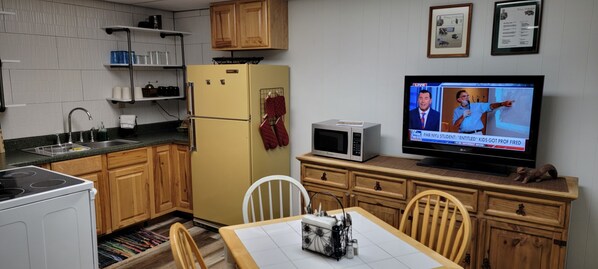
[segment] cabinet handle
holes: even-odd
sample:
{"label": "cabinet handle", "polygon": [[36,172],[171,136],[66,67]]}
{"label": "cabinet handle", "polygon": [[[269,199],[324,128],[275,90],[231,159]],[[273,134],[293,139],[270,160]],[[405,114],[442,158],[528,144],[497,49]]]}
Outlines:
{"label": "cabinet handle", "polygon": [[211,81],[208,79],[207,78],[206,83],[207,85],[211,85]]}
{"label": "cabinet handle", "polygon": [[526,213],[524,209],[525,205],[524,207],[524,203],[523,205],[522,203],[518,205],[518,209],[514,212],[519,215],[524,216],[526,215]]}
{"label": "cabinet handle", "polygon": [[225,79],[221,79],[220,81],[221,85],[225,85]]}
{"label": "cabinet handle", "polygon": [[382,189],[380,185],[379,181],[377,181],[374,187],[374,190],[377,191],[381,191]]}
{"label": "cabinet handle", "polygon": [[327,180],[326,173],[324,172],[321,177],[320,179],[324,181],[326,181]]}
{"label": "cabinet handle", "polygon": [[491,269],[490,265],[489,260],[488,258],[485,258],[484,257],[483,262],[481,266],[482,269]]}
{"label": "cabinet handle", "polygon": [[470,253],[466,253],[466,254],[463,261],[465,264],[470,265],[471,263],[471,257]]}

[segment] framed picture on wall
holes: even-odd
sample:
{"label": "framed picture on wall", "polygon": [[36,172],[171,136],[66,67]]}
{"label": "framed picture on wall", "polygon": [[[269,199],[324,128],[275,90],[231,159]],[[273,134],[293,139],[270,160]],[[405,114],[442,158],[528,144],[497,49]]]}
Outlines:
{"label": "framed picture on wall", "polygon": [[492,42],[491,55],[531,54],[538,53],[539,51],[540,28],[541,24],[542,6],[541,0],[520,0],[514,1],[510,1],[495,2],[494,12]]}
{"label": "framed picture on wall", "polygon": [[428,42],[428,47],[427,56],[430,58],[445,57],[469,57],[469,48],[472,8],[472,3],[467,4],[460,4],[430,7]]}

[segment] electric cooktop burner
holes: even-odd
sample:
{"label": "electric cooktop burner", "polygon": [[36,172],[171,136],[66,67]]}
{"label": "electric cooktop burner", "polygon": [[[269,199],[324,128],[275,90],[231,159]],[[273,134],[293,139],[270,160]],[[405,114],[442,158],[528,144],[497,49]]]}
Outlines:
{"label": "electric cooktop burner", "polygon": [[0,171],[0,201],[3,201],[16,198],[52,190],[65,187],[79,184],[85,181],[60,174],[47,170],[32,166],[28,166],[9,170]]}

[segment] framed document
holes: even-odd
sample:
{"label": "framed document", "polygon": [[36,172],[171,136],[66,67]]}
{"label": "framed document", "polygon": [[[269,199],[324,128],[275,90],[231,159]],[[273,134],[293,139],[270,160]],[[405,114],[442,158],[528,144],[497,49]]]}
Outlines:
{"label": "framed document", "polygon": [[539,53],[540,28],[541,24],[542,6],[541,0],[518,0],[516,1],[504,1],[495,3],[493,25],[492,43],[491,54],[496,55],[527,54]]}
{"label": "framed document", "polygon": [[469,53],[469,46],[471,23],[472,7],[472,3],[462,4],[430,7],[428,42],[428,47],[427,56],[430,58],[445,57],[468,57]]}

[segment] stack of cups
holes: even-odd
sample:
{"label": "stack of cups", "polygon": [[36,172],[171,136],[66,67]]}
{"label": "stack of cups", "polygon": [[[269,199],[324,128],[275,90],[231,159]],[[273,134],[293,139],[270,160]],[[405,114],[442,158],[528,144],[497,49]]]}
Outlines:
{"label": "stack of cups", "polygon": [[134,90],[134,96],[136,100],[144,98],[143,97],[142,88],[140,87],[135,87]]}
{"label": "stack of cups", "polygon": [[117,100],[121,100],[123,96],[122,95],[122,88],[118,86],[114,86],[116,87],[113,87],[112,96],[112,98]]}
{"label": "stack of cups", "polygon": [[129,87],[123,87],[122,90],[122,100],[130,100],[132,99],[131,95],[131,91]]}

